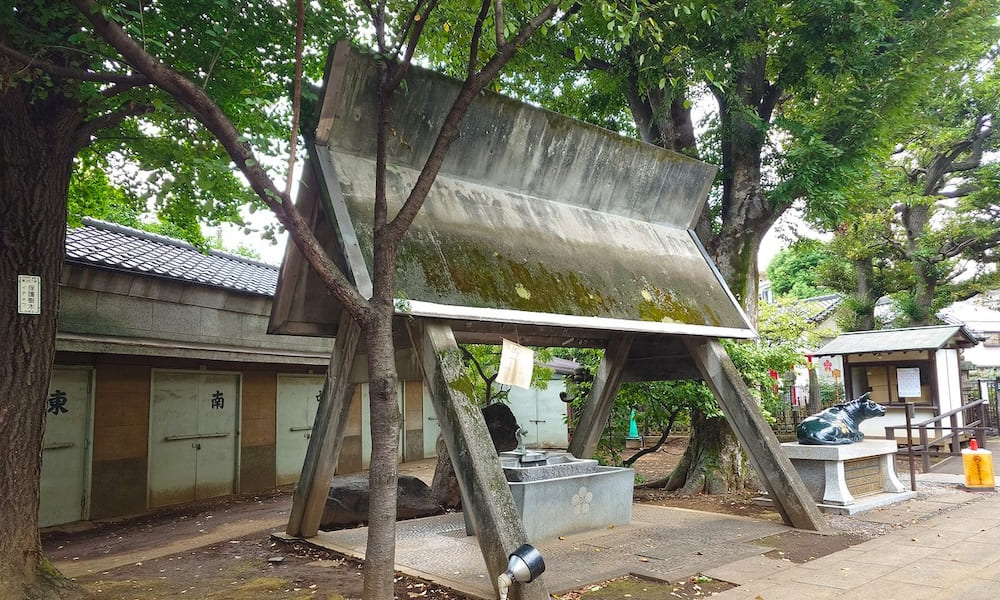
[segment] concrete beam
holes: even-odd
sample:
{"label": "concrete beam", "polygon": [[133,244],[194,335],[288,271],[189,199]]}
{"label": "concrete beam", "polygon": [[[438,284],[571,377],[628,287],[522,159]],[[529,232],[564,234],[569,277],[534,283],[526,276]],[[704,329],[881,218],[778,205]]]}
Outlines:
{"label": "concrete beam", "polygon": [[312,537],[316,535],[325,506],[331,480],[335,474],[355,387],[349,377],[360,344],[361,330],[354,320],[345,314],[341,318],[321,397],[301,474],[293,496],[293,503],[286,532],[291,536],[302,537]]}
{"label": "concrete beam", "polygon": [[[497,576],[506,570],[508,556],[527,540],[522,523],[480,409],[473,399],[472,383],[468,378],[451,327],[425,320],[415,320],[407,324],[425,377],[444,440],[458,480],[463,500],[463,509],[471,519],[495,592]],[[509,598],[525,600],[546,600],[550,598],[540,577],[534,583],[513,585]]]}
{"label": "concrete beam", "polygon": [[777,438],[761,413],[759,407],[719,340],[698,338],[686,338],[686,344],[703,377],[713,391],[721,409],[743,448],[747,451],[748,457],[786,524],[793,527],[827,533],[831,530],[797,472],[780,448]]}
{"label": "concrete beam", "polygon": [[634,338],[632,334],[623,334],[610,339],[594,380],[590,395],[568,449],[577,458],[592,458],[611,414],[616,396],[620,387],[625,366]]}

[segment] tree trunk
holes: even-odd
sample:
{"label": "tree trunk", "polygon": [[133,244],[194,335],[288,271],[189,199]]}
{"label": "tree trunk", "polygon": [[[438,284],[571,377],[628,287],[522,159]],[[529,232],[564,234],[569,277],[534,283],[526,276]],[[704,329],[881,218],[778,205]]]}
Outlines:
{"label": "tree trunk", "polygon": [[[79,587],[67,581],[42,557],[38,528],[39,492],[47,387],[55,352],[58,305],[58,288],[65,251],[66,203],[77,129],[82,120],[76,104],[60,95],[28,105],[31,92],[24,84],[0,90],[0,224],[0,280],[6,289],[0,296],[0,331],[7,332],[0,367],[0,453],[4,463],[0,477],[0,598],[36,598],[71,597],[83,594]],[[39,314],[18,314],[19,294],[15,293],[19,274],[39,277]]]}
{"label": "tree trunk", "polygon": [[852,319],[853,323],[851,329],[853,331],[867,331],[875,329],[876,324],[875,317],[875,307],[880,294],[875,283],[874,266],[871,258],[861,258],[854,261],[854,270],[856,278],[856,288]]}
{"label": "tree trunk", "polygon": [[687,495],[704,493],[711,494],[723,494],[741,490],[751,485],[751,470],[725,418],[721,417],[708,417],[700,411],[692,411],[691,424],[692,433],[689,443],[681,460],[667,481],[665,489]]}
{"label": "tree trunk", "polygon": [[[936,261],[932,262],[930,258],[923,256],[920,247],[920,237],[929,226],[931,215],[930,205],[922,204],[904,204],[900,212],[905,238],[905,257],[912,265],[915,279],[913,287],[910,291],[910,304],[907,316],[909,321],[908,326],[922,326],[930,324],[933,314],[932,307],[937,284],[941,276],[938,272]],[[930,177],[925,192],[926,193],[934,188],[931,183],[935,178]]]}
{"label": "tree trunk", "polygon": [[[768,100],[769,88],[766,82],[766,58],[759,57],[746,61],[737,80],[740,107],[730,106],[733,98],[720,92],[718,96],[723,137],[722,150],[723,197],[721,230],[717,231],[707,204],[694,228],[727,283],[752,321],[756,322],[758,282],[757,257],[761,240],[783,211],[771,205],[761,187],[761,159],[765,136],[758,123],[752,121],[741,111],[754,109],[763,122],[770,122],[773,100]],[[731,482],[739,488],[744,470],[716,464],[716,457],[736,457],[741,452],[735,438],[724,419],[692,419],[692,436],[685,458],[674,472],[674,489],[682,487],[689,493],[700,491],[725,493]],[[644,96],[639,93],[638,80],[633,77],[626,89],[626,96],[638,130],[644,141],[697,157],[692,118],[681,97],[673,98],[655,91]],[[726,460],[735,465],[742,461]]]}
{"label": "tree trunk", "polygon": [[394,560],[398,465],[398,444],[400,419],[397,395],[398,376],[396,371],[392,330],[392,310],[390,301],[388,309],[376,310],[376,315],[366,328],[365,337],[367,348],[369,375],[369,392],[372,452],[369,469],[369,523],[364,570],[364,599],[369,600],[391,600],[394,596]]}
{"label": "tree trunk", "polygon": [[[758,283],[759,276],[757,258],[762,239],[782,212],[771,206],[761,186],[761,159],[764,137],[743,115],[728,115],[725,102],[720,101],[723,130],[729,133],[723,144],[723,188],[721,229],[703,242],[726,282],[752,321],[756,323]],[[701,220],[710,222],[698,224],[698,232],[712,231],[709,213],[704,211]]]}
{"label": "tree trunk", "polygon": [[940,279],[940,275],[937,265],[925,263],[918,258],[914,260],[915,285],[912,291],[912,304],[909,316],[909,327],[918,327],[931,325],[934,318],[934,303],[937,285]]}
{"label": "tree trunk", "polygon": [[[725,102],[720,100],[724,131],[728,131],[728,138],[723,143],[723,189],[721,230],[714,235],[709,210],[704,210],[697,229],[700,235],[712,235],[704,243],[724,279],[752,322],[756,322],[758,303],[758,276],[757,257],[762,239],[781,213],[770,204],[761,188],[761,160],[763,137],[743,116],[728,114]],[[682,493],[725,493],[741,489],[750,483],[746,479],[753,471],[745,464],[741,448],[724,417],[708,418],[697,412],[692,417],[690,442],[684,457],[672,475],[667,489],[680,489]]]}

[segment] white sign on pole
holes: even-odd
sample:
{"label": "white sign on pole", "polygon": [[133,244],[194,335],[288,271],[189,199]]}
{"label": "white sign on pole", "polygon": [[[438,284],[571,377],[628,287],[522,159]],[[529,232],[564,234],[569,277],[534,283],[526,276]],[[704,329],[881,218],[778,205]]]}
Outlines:
{"label": "white sign on pole", "polygon": [[914,367],[910,368],[896,368],[898,395],[901,398],[917,398],[921,397],[920,379],[920,371],[919,367]]}
{"label": "white sign on pole", "polygon": [[41,293],[40,290],[40,276],[18,275],[18,314],[40,314]]}

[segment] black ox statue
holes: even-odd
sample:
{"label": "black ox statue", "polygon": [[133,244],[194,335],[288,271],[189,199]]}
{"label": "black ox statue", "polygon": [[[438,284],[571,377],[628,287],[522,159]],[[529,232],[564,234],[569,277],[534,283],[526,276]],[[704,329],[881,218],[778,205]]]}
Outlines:
{"label": "black ox statue", "polygon": [[872,401],[868,392],[861,396],[851,401],[838,404],[806,418],[796,428],[797,439],[800,444],[815,445],[831,445],[848,444],[860,441],[865,437],[859,430],[860,423],[868,418],[882,416],[886,413],[886,408]]}

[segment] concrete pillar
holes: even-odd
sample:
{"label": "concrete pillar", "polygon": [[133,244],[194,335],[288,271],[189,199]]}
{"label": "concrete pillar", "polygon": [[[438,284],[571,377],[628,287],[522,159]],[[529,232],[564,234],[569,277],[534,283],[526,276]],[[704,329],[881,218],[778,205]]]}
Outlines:
{"label": "concrete pillar", "polygon": [[594,381],[590,394],[569,447],[569,451],[578,458],[592,458],[594,454],[612,411],[615,399],[621,384],[621,378],[634,337],[629,333],[610,338]]}
{"label": "concrete pillar", "polygon": [[[480,409],[473,399],[472,382],[467,378],[460,352],[450,327],[427,320],[410,320],[408,326],[412,342],[418,356],[447,448],[461,489],[464,510],[471,519],[492,582],[496,592],[496,579],[506,568],[508,556],[527,540],[522,523]],[[546,600],[550,598],[540,578],[530,584],[514,584],[509,598],[525,600]]]}
{"label": "concrete pillar", "polygon": [[321,398],[300,477],[295,489],[286,534],[298,537],[312,537],[316,535],[327,499],[330,483],[335,473],[354,392],[354,385],[349,382],[349,376],[357,354],[361,336],[360,327],[345,312],[341,316]]}
{"label": "concrete pillar", "polygon": [[685,338],[685,343],[703,377],[713,391],[721,409],[743,448],[747,451],[748,457],[786,524],[798,528],[827,533],[831,530],[791,462],[781,450],[777,438],[761,413],[759,407],[727,353],[717,339],[705,338]]}

